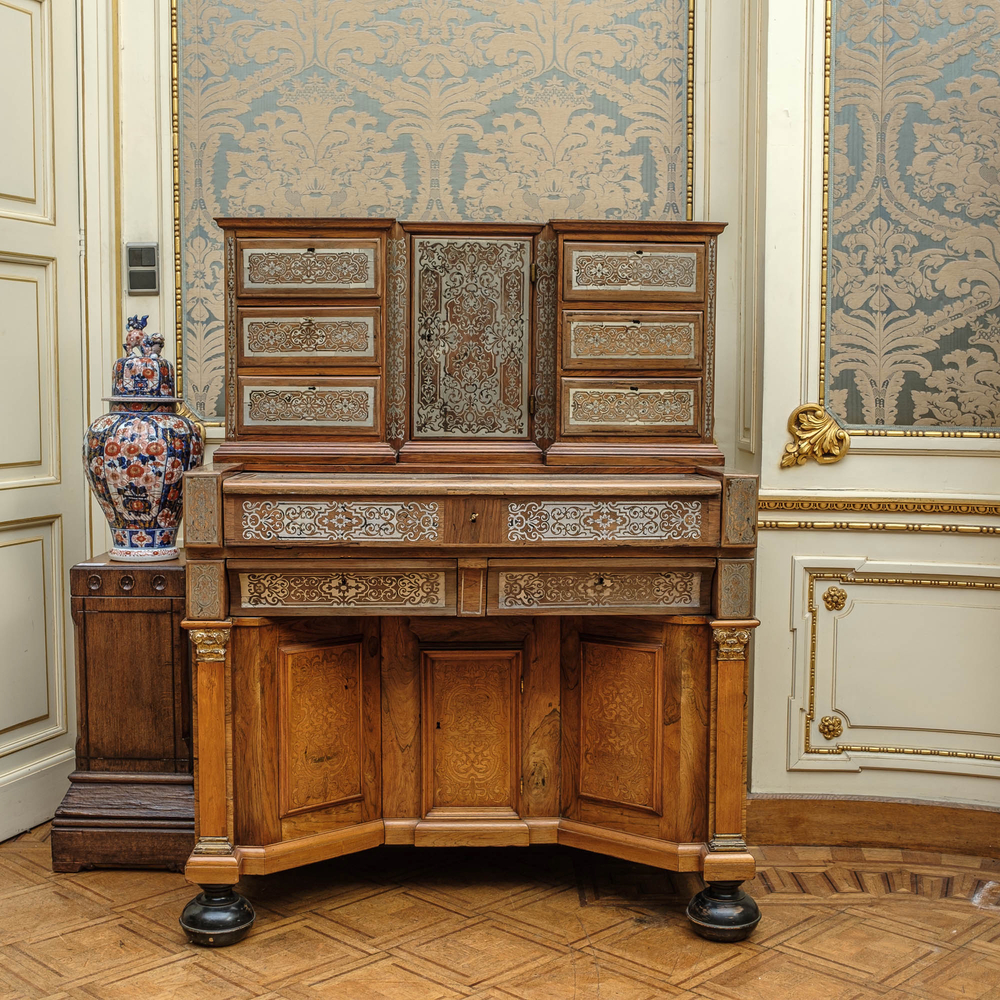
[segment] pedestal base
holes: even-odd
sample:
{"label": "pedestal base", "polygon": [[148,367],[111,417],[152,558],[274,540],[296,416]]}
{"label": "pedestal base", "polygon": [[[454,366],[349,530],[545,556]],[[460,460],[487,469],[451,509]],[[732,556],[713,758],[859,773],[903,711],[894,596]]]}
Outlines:
{"label": "pedestal base", "polygon": [[687,907],[687,916],[695,932],[706,939],[724,942],[732,942],[745,939],[756,928],[761,916],[756,902],[741,889],[742,881],[718,881],[708,883],[705,889],[695,895]]}
{"label": "pedestal base", "polygon": [[247,899],[234,891],[232,885],[201,885],[202,891],[185,906],[179,921],[189,940],[195,944],[213,947],[222,947],[234,944],[243,939],[252,927],[255,917],[253,907]]}

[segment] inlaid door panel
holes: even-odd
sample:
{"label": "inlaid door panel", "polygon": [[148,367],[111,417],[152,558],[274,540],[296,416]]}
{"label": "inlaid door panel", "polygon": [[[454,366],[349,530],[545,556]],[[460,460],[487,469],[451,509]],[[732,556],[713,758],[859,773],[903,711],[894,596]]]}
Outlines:
{"label": "inlaid door panel", "polygon": [[[377,619],[362,620],[360,633],[352,635],[301,636],[306,641],[296,641],[294,631],[277,644],[278,698],[278,809],[283,837],[307,835],[337,825],[361,822],[376,817],[380,804],[380,681]],[[302,626],[292,626],[302,634]]]}
{"label": "inlaid door panel", "polygon": [[500,818],[517,816],[520,773],[518,746],[521,669],[521,650],[425,650],[422,655],[423,703],[423,760],[424,816],[431,818]]}
{"label": "inlaid door panel", "polygon": [[662,647],[658,644],[620,641],[582,636],[580,643],[580,701],[579,798],[656,814],[662,813],[662,732],[663,678]]}

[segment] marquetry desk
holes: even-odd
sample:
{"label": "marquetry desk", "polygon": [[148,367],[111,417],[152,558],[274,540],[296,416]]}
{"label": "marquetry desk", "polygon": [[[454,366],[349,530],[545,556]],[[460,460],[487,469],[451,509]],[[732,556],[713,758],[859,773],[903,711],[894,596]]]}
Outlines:
{"label": "marquetry desk", "polygon": [[192,941],[218,945],[239,940],[253,921],[252,907],[232,887],[243,876],[264,874],[384,844],[427,846],[563,844],[703,876],[708,884],[687,911],[697,932],[728,941],[748,935],[760,916],[739,885],[755,871],[744,840],[746,667],[753,617],[757,477],[726,471],[712,436],[716,224],[564,223],[547,226],[400,225],[390,220],[219,220],[226,237],[227,437],[212,466],[186,474],[187,621],[194,661],[196,841],[185,875],[203,889],[180,919]]}

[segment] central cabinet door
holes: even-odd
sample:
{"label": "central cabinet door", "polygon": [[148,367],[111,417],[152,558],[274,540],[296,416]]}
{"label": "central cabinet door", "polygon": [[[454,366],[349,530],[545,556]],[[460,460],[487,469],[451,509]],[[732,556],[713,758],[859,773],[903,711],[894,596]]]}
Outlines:
{"label": "central cabinet door", "polygon": [[425,650],[422,655],[423,691],[423,813],[427,819],[497,819],[517,817],[520,780],[518,743],[521,658],[520,650]]}

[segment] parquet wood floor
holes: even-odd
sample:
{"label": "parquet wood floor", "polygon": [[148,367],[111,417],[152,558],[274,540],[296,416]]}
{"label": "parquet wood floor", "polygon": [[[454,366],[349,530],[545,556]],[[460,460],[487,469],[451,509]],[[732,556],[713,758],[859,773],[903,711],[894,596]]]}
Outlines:
{"label": "parquet wood floor", "polygon": [[243,944],[210,951],[186,944],[176,922],[193,889],[178,874],[101,870],[69,875],[50,872],[47,825],[0,845],[0,1000],[436,1000],[649,1000],[662,997],[689,1000],[1000,1000],[1000,861],[895,850],[771,848],[756,851],[761,871],[751,887],[765,916],[751,940],[733,945],[705,942],[691,933],[682,912],[697,880],[567,849],[447,850],[386,848],[252,881],[242,886],[258,911],[258,925]]}

